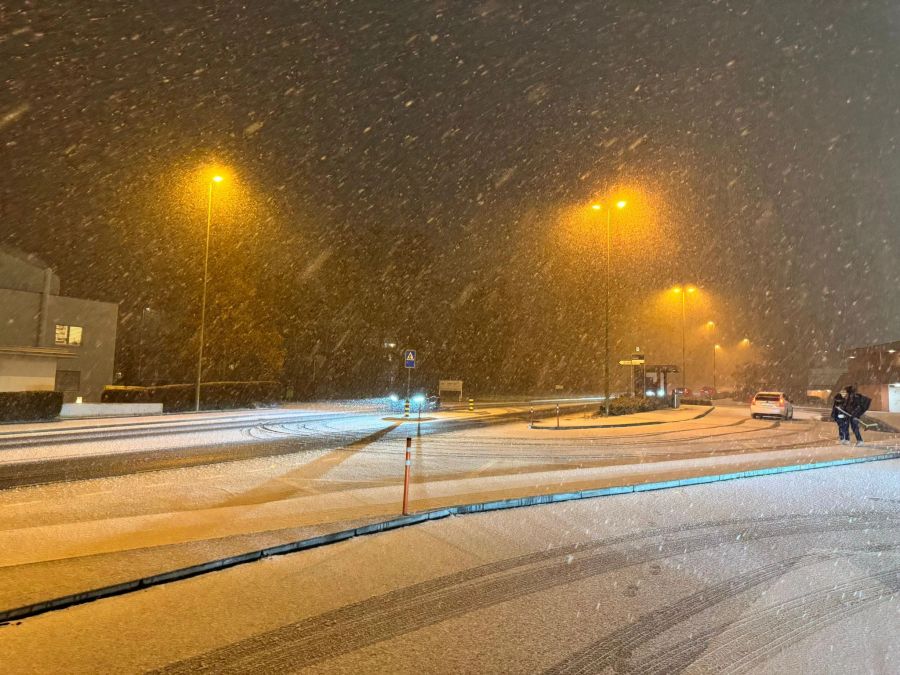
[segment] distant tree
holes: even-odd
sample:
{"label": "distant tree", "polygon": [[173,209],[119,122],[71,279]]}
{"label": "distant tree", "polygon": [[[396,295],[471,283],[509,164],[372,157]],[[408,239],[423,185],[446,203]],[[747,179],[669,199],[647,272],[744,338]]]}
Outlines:
{"label": "distant tree", "polygon": [[269,380],[281,378],[286,352],[284,338],[273,321],[266,301],[258,296],[256,290],[243,276],[235,275],[219,288],[217,294],[210,298],[205,341],[204,380]]}

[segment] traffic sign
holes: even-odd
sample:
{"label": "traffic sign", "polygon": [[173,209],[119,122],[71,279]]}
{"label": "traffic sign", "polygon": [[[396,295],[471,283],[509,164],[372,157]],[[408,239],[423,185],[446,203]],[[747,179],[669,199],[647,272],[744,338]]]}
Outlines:
{"label": "traffic sign", "polygon": [[408,369],[412,369],[416,367],[416,350],[408,349],[404,352],[405,367]]}

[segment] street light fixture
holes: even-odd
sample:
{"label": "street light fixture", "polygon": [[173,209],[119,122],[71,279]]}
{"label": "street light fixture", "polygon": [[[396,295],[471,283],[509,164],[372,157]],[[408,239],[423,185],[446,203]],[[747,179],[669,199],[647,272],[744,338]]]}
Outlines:
{"label": "street light fixture", "polygon": [[685,299],[687,295],[695,293],[697,289],[693,286],[681,287],[674,287],[673,291],[680,296],[681,301],[682,321],[682,390],[686,390],[686,303]]}
{"label": "street light fixture", "polygon": [[[611,232],[611,209],[607,207],[606,233],[605,297],[605,321],[604,326],[605,330],[604,345],[604,391],[605,415],[609,418],[610,406],[609,352],[610,276]],[[621,210],[627,205],[627,201],[621,200],[616,203],[616,207]],[[596,203],[591,206],[594,211],[599,211],[603,208],[601,204]]]}
{"label": "street light fixture", "polygon": [[195,389],[195,411],[200,412],[200,406],[203,351],[204,343],[205,320],[207,293],[209,250],[211,227],[212,203],[214,185],[223,182],[223,176],[216,174],[211,177],[208,188],[206,237],[205,244],[200,325],[197,367]]}

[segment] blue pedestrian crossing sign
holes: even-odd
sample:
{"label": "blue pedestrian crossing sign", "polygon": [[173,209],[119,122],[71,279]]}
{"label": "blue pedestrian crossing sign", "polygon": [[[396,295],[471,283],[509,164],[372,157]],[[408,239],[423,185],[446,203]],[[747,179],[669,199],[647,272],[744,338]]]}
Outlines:
{"label": "blue pedestrian crossing sign", "polygon": [[416,350],[408,349],[404,352],[405,367],[408,369],[416,368]]}

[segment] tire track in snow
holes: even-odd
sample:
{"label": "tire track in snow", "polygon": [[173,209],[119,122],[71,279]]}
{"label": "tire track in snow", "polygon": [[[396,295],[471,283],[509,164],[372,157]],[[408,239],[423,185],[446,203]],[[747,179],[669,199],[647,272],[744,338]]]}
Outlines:
{"label": "tire track in snow", "polygon": [[[599,575],[655,561],[713,548],[770,538],[865,529],[900,528],[900,520],[887,514],[844,514],[784,517],[756,520],[725,521],[636,533],[612,539],[596,540],[529,554],[487,564],[397,590],[298,621],[173,664],[156,672],[163,673],[196,673],[280,672],[304,667],[471,612]],[[659,542],[661,535],[674,537]]]}
{"label": "tire track in snow", "polygon": [[[756,611],[735,621],[695,633],[689,639],[667,648],[645,659],[629,664],[626,672],[661,675],[682,670],[688,667],[702,671],[715,672],[743,673],[764,662],[777,653],[826,627],[895,597],[900,584],[900,567],[859,577],[838,585],[813,591]],[[709,649],[709,645],[719,638],[723,641]]]}
{"label": "tire track in snow", "polygon": [[638,663],[630,662],[631,654],[648,641],[716,606],[764,584],[768,584],[797,568],[833,559],[849,557],[870,551],[871,549],[841,550],[830,553],[813,553],[790,557],[719,582],[646,614],[568,657],[546,671],[547,675],[572,675],[598,672],[610,667],[616,672],[651,673],[667,673],[676,672],[690,665],[699,654],[703,652],[710,641],[723,630],[724,626],[703,632],[691,631],[691,638],[673,647],[668,647],[652,657]]}

